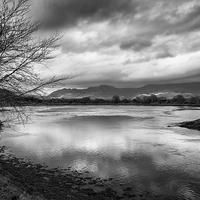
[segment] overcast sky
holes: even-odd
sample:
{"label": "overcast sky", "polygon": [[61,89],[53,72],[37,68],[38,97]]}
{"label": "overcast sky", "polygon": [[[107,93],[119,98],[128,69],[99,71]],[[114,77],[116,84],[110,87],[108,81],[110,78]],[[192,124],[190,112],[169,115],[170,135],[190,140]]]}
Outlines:
{"label": "overcast sky", "polygon": [[95,85],[106,84],[121,87],[135,87],[150,83],[171,83],[178,82],[199,81],[200,73],[200,0],[54,0],[53,10],[49,11],[48,9],[42,10],[41,0],[37,0],[35,15],[40,12],[45,13],[45,18],[48,30],[50,31],[58,29],[64,35],[60,42],[60,47],[57,51],[59,57],[47,65],[51,70],[40,68],[42,72],[49,75],[54,74],[60,75],[75,74],[78,76],[66,82],[66,87],[77,87],[82,88]]}

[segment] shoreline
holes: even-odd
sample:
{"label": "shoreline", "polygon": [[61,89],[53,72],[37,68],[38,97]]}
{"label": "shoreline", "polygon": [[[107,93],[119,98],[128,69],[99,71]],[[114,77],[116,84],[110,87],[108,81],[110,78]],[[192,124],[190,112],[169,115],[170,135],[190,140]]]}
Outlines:
{"label": "shoreline", "polygon": [[[3,146],[1,147],[0,148],[0,199],[3,200],[46,200],[40,195],[41,196],[37,196],[40,194],[31,194],[28,192],[28,188],[27,188],[14,176],[10,172],[10,167],[8,167],[8,163],[9,163],[8,159],[6,159],[5,160],[4,151],[6,148],[7,147]],[[14,167],[14,162],[13,165]]]}
{"label": "shoreline", "polygon": [[[153,106],[157,107],[170,106],[180,106],[185,107],[183,106],[194,107],[200,107],[200,104],[181,103],[137,103],[131,102],[127,103],[121,102],[117,103],[109,102],[96,103],[92,102],[88,102],[82,103],[74,102],[68,103],[70,102],[43,102],[39,103],[31,102],[23,102],[18,104],[17,103],[17,107],[21,107],[34,106],[32,107],[39,106],[145,106],[149,107]],[[6,108],[10,106],[7,105],[1,105],[2,108]],[[6,109],[2,109],[1,111],[7,111]]]}
{"label": "shoreline", "polygon": [[121,103],[115,104],[89,104],[91,103],[81,104],[82,103],[78,104],[79,103],[72,104],[74,103],[70,104],[66,104],[62,103],[64,104],[26,104],[20,105],[20,107],[24,107],[31,106],[35,107],[38,106],[137,106],[142,107],[140,106],[155,107],[171,107],[169,106],[174,107],[176,106],[181,107],[200,107],[200,105],[184,104],[125,104]]}
{"label": "shoreline", "polygon": [[[83,107],[91,106],[95,106],[97,107],[102,106],[106,107],[109,106],[116,107],[121,106],[125,106],[130,107],[128,106],[143,107],[184,107],[200,109],[200,105],[181,104],[23,104],[18,106],[22,108],[29,107],[51,107],[68,106],[85,106]],[[5,106],[3,107],[7,108],[10,106]],[[8,111],[10,110],[6,110],[4,111]],[[1,123],[0,126],[1,128]]]}
{"label": "shoreline", "polygon": [[[51,169],[47,169],[47,167],[38,164],[34,164],[29,161],[24,161],[24,160],[11,155],[5,155],[4,152],[5,146],[1,148],[0,163],[0,175],[5,179],[10,180],[6,183],[1,184],[1,190],[3,191],[2,187],[6,186],[4,196],[8,195],[4,199],[23,199],[26,195],[25,199],[42,200],[49,199],[62,200],[67,199],[71,200],[82,199],[119,199],[114,191],[106,192],[106,196],[103,192],[99,193],[96,193],[90,189],[84,189],[80,187],[84,186],[90,178],[83,178],[81,174],[77,172],[66,173],[58,168]],[[100,185],[101,181],[93,180],[93,182]],[[12,188],[13,189],[7,192],[8,188]],[[0,198],[3,200],[2,195],[0,193]]]}
{"label": "shoreline", "polygon": [[24,159],[18,158],[12,155],[6,155],[5,152],[6,147],[4,146],[0,148],[0,191],[2,191],[0,194],[0,199],[3,200],[71,200],[80,200],[84,199],[93,200],[116,200],[125,199],[152,200],[156,198],[148,192],[138,194],[129,187],[124,187],[122,195],[111,189],[108,183],[113,181],[112,177],[104,180],[96,177],[89,176],[89,172],[81,173],[77,171],[72,171],[70,168],[64,169],[55,168],[51,169],[47,169],[47,167],[39,164],[35,164],[29,161],[25,161]]}
{"label": "shoreline", "polygon": [[183,122],[176,124],[176,125],[180,127],[189,129],[196,130],[200,131],[200,119],[196,119],[198,120],[190,121]]}

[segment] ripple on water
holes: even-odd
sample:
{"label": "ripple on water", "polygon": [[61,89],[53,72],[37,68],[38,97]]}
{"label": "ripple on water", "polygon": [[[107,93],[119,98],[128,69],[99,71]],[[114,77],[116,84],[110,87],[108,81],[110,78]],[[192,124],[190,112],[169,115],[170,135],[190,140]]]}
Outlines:
{"label": "ripple on water", "polygon": [[[198,146],[199,138],[196,132],[178,128],[171,127],[167,127],[168,124],[186,119],[192,116],[200,116],[200,110],[173,112],[176,108],[166,107],[125,107],[121,106],[116,108],[111,106],[103,107],[84,107],[55,107],[48,109],[41,107],[34,117],[34,123],[28,124],[23,128],[25,132],[35,137],[23,135],[23,137],[15,137],[3,139],[1,142],[11,147],[12,152],[21,157],[26,157],[37,163],[45,163],[50,167],[59,167],[65,169],[70,168],[78,173],[86,172],[90,176],[107,180],[105,184],[116,190],[129,199],[135,198],[152,200],[145,196],[148,192],[153,195],[152,199],[161,199],[165,197],[170,199],[191,199],[198,200],[200,192],[199,184],[200,180],[199,170],[200,160],[200,147]],[[101,188],[100,181],[99,188]]]}

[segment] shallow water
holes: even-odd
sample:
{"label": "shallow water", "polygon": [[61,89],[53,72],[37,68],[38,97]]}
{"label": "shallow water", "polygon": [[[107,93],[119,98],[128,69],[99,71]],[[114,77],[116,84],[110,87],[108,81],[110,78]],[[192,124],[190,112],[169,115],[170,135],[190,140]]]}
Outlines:
{"label": "shallow water", "polygon": [[159,195],[175,198],[192,200],[200,199],[200,132],[177,127],[169,127],[167,126],[177,122],[192,120],[200,118],[200,110],[186,107],[162,107],[108,106],[65,106],[61,107],[36,107],[32,108],[31,121],[24,126],[17,126],[14,131],[7,129],[2,135],[1,144],[8,146],[11,152],[17,156],[29,159],[36,163],[44,163],[50,167],[71,168],[75,170],[83,172],[88,171],[92,175],[103,179],[112,178],[114,179],[109,183],[112,188],[120,193],[124,187],[131,187],[133,191],[140,193],[149,192],[159,197]]}

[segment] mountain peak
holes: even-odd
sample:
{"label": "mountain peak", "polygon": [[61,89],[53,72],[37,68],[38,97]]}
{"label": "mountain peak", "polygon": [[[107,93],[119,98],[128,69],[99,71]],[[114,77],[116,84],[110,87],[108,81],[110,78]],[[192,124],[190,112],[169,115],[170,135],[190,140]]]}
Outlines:
{"label": "mountain peak", "polygon": [[180,94],[184,94],[189,93],[195,95],[200,95],[200,82],[196,83],[195,82],[193,83],[188,83],[168,84],[154,84],[148,85],[138,88],[116,88],[112,86],[106,85],[102,85],[94,87],[90,87],[86,89],[69,89],[59,90],[54,92],[49,95],[49,97],[54,98],[60,98],[58,97],[67,98],[79,98],[87,96],[87,97],[96,98],[112,98],[113,95],[118,95],[122,98],[133,98],[136,96],[143,94],[167,93]]}

